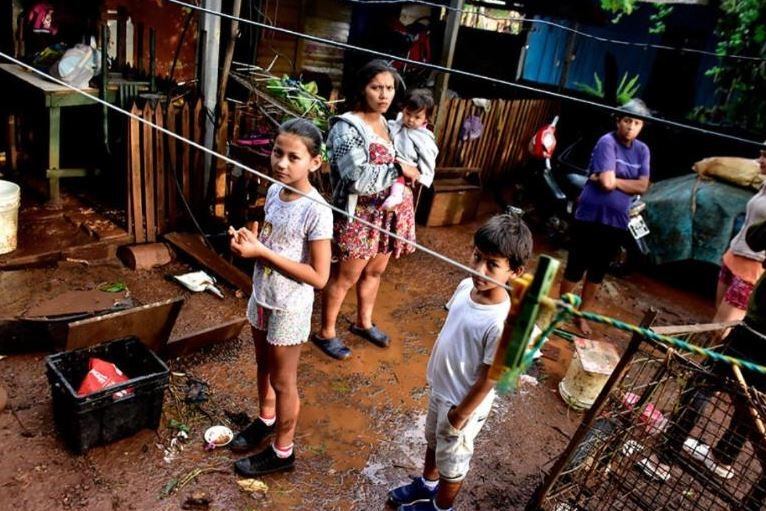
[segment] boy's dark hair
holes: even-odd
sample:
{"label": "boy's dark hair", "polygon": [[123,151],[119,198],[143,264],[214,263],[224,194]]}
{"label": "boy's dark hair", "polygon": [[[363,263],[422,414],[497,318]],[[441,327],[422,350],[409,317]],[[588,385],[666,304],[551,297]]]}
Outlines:
{"label": "boy's dark hair", "polygon": [[398,94],[404,87],[404,83],[396,68],[387,62],[381,59],[374,59],[363,66],[357,71],[354,82],[351,101],[353,111],[366,108],[365,99],[365,89],[372,79],[379,74],[385,72],[389,73],[393,76],[395,89]]}
{"label": "boy's dark hair", "polygon": [[320,154],[323,141],[323,137],[321,132],[318,127],[308,120],[301,118],[293,118],[281,124],[279,128],[279,134],[291,134],[300,137],[304,140],[309,154],[314,157]]}
{"label": "boy's dark hair", "polygon": [[413,112],[419,112],[424,109],[428,118],[432,115],[435,103],[432,95],[430,91],[426,89],[411,89],[413,90],[408,90],[403,101],[403,108]]}
{"label": "boy's dark hair", "polygon": [[505,213],[493,217],[477,230],[474,236],[474,244],[478,250],[487,255],[498,255],[508,259],[510,267],[513,271],[521,271],[532,254],[533,242],[531,231],[520,216],[514,213]]}

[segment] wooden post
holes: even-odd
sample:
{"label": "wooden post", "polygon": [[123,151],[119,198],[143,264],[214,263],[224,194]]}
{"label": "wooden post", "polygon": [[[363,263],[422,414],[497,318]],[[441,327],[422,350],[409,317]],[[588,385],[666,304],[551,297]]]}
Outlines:
{"label": "wooden post", "polygon": [[[226,162],[220,158],[216,158],[215,163],[215,193],[214,216],[220,219],[225,219],[225,202],[227,190],[227,181]],[[226,154],[228,119],[228,106],[224,102],[221,107],[221,114],[219,118],[219,125],[216,139],[217,143],[216,151],[220,154]]]}
{"label": "wooden post", "polygon": [[[129,129],[129,140],[130,162],[129,166],[131,189],[131,199],[130,203],[133,217],[134,232],[133,232],[136,244],[146,241],[145,230],[143,223],[142,204],[142,190],[141,167],[140,129],[139,122],[131,117]],[[132,114],[140,117],[142,114],[134,102],[131,112]]]}
{"label": "wooden post", "polygon": [[[219,16],[205,13],[202,17],[202,23],[204,31],[202,65],[203,75],[201,79],[205,110],[209,112],[215,112],[216,108],[219,64],[221,25]],[[215,127],[214,119],[206,117],[202,119],[204,127],[200,139],[194,140],[208,148],[214,147]],[[195,186],[200,186],[202,192],[206,190],[210,175],[210,156],[199,154],[201,167],[194,166],[195,172],[199,171],[200,185],[195,182]],[[221,11],[223,2],[219,0],[203,0],[203,6],[212,11]]]}
{"label": "wooden post", "polygon": [[[180,178],[179,170],[177,164],[177,149],[176,140],[173,136],[168,136],[167,145],[167,152],[169,155],[169,162],[170,168],[168,174],[168,217],[169,229],[173,230],[176,228],[177,216],[177,201],[178,187],[175,181]],[[165,125],[168,130],[174,133],[178,133],[177,124],[177,115],[176,110],[171,100],[168,105]]]}
{"label": "wooden post", "polygon": [[[154,151],[154,129],[150,126],[144,123],[143,128],[143,142],[142,146],[143,158],[143,169],[145,200],[146,230],[146,236],[148,242],[156,242],[156,222],[155,199]],[[144,108],[143,113],[144,119],[151,121],[154,113],[148,101]]]}
{"label": "wooden post", "polygon": [[[239,24],[238,17],[240,16],[242,0],[233,0],[232,7],[232,17],[230,20],[230,32],[220,78],[217,97],[217,104],[220,110],[223,106],[225,101],[225,94],[236,42],[239,35]],[[220,126],[220,117],[219,124]]]}
{"label": "wooden post", "polygon": [[[167,181],[165,163],[164,136],[163,132],[157,131],[155,134],[155,150],[156,158],[155,162],[156,172],[156,200],[157,230],[158,234],[165,234],[167,225],[167,205],[166,201],[167,193]],[[154,122],[160,127],[164,127],[164,113],[160,102],[157,103],[154,113]]]}
{"label": "wooden post", "polygon": [[[450,8],[447,12],[445,35],[442,51],[441,65],[445,67],[451,67],[453,62],[454,54],[464,2],[464,0],[450,0]],[[449,73],[441,73],[437,78],[435,96],[437,104],[441,105],[445,98],[448,89]]]}

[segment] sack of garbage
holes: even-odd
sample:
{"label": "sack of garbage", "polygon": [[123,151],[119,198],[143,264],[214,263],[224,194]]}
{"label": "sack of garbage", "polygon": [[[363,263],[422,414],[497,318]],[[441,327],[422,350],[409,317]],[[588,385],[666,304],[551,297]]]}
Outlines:
{"label": "sack of garbage", "polygon": [[[82,382],[78,390],[78,396],[85,396],[119,384],[130,380],[115,364],[96,358],[89,359],[89,370]],[[116,400],[133,393],[132,389],[126,389],[116,393],[113,397]]]}
{"label": "sack of garbage", "polygon": [[91,45],[81,44],[77,44],[72,48],[68,49],[57,63],[52,66],[51,71],[52,76],[61,80],[76,88],[86,88],[93,77],[100,73],[100,52]]}
{"label": "sack of garbage", "polygon": [[743,187],[751,187],[757,189],[761,187],[764,181],[764,177],[760,172],[760,167],[757,160],[753,159],[734,157],[709,157],[695,163],[692,167],[694,171],[703,177],[709,177]]}

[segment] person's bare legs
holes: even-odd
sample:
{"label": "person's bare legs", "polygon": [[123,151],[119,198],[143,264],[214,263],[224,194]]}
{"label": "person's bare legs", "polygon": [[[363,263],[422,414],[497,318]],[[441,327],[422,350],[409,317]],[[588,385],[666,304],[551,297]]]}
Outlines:
{"label": "person's bare legs", "polygon": [[368,262],[367,260],[360,260],[354,259],[339,262],[328,283],[325,287],[322,294],[321,315],[321,326],[318,336],[322,339],[330,339],[336,337],[336,322],[342,305],[349,290],[359,279]]}
{"label": "person's bare legs", "polygon": [[717,310],[720,307],[723,301],[724,296],[728,286],[719,279],[717,282],[715,304]]}
{"label": "person's bare legs", "polygon": [[271,370],[271,383],[276,395],[276,433],[274,444],[277,448],[287,448],[292,445],[300,407],[300,403],[297,385],[298,366],[302,345],[298,344],[290,346],[280,346],[268,345],[269,362]]}
{"label": "person's bare legs", "polygon": [[[595,300],[596,295],[601,286],[601,283],[594,283],[588,280],[587,275],[583,285],[582,300],[580,310],[584,311],[590,309]],[[584,335],[588,336],[593,332],[586,320],[582,318],[575,318],[574,323]]]}
{"label": "person's bare legs", "polygon": [[423,473],[423,478],[430,481],[435,481],[440,478],[438,470],[436,464],[435,454],[435,450],[427,447],[424,466]]}
{"label": "person's bare legs", "polygon": [[564,278],[561,282],[559,296],[563,296],[565,294],[572,293],[576,287],[578,283],[568,280]]}
{"label": "person's bare legs", "polygon": [[[714,323],[734,321],[741,321],[746,316],[746,310],[741,309],[733,305],[724,299],[722,299],[716,310],[713,320]],[[729,328],[718,331],[716,335],[719,341],[727,336],[730,330]]]}
{"label": "person's bare legs", "polygon": [[366,329],[372,328],[373,324],[372,320],[372,316],[382,275],[385,270],[392,254],[388,254],[378,254],[370,260],[364,268],[358,280],[356,289],[357,297],[357,326]]}
{"label": "person's bare legs", "polygon": [[270,377],[270,366],[268,350],[269,348],[266,339],[266,331],[251,328],[256,353],[257,375],[257,387],[259,403],[259,412],[261,417],[266,418],[274,418],[276,411],[276,396],[275,391],[271,384]]}
{"label": "person's bare legs", "polygon": [[445,481],[444,479],[440,479],[438,490],[435,500],[435,505],[441,509],[447,509],[451,508],[462,486],[462,481],[456,482]]}
{"label": "person's bare legs", "polygon": [[[595,285],[595,289],[593,289],[594,285],[586,280],[584,281],[580,310],[585,310],[587,305],[592,302],[596,291],[598,290],[599,285]],[[561,282],[559,296],[563,296],[564,294],[573,293],[579,282],[574,282],[563,278]],[[591,335],[591,330],[588,324],[583,318],[576,317],[571,320],[575,327],[579,329],[584,335]],[[589,294],[588,298],[585,296]]]}
{"label": "person's bare legs", "polygon": [[435,502],[438,507],[442,509],[446,509],[451,508],[462,486],[462,481],[458,482],[454,482],[446,481],[441,478],[436,465],[435,450],[427,447],[423,472],[423,479],[430,481],[440,480],[437,494],[435,498]]}

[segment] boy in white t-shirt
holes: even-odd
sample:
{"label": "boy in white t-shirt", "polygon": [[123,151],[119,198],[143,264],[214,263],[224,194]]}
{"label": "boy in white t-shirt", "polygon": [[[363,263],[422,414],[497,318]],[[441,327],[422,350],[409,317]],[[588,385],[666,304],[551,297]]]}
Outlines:
{"label": "boy in white t-shirt", "polygon": [[[475,438],[485,423],[495,397],[494,384],[488,374],[511,303],[507,290],[492,282],[473,276],[462,280],[447,305],[448,315],[434,346],[427,368],[427,378],[430,388],[430,395],[425,434],[427,445],[423,475],[410,483],[390,491],[388,501],[402,511],[419,511],[450,510],[469,468]],[[502,284],[522,274],[527,260],[531,256],[533,242],[530,230],[517,214],[504,214],[493,217],[474,234],[474,252],[469,266],[482,275]]]}

